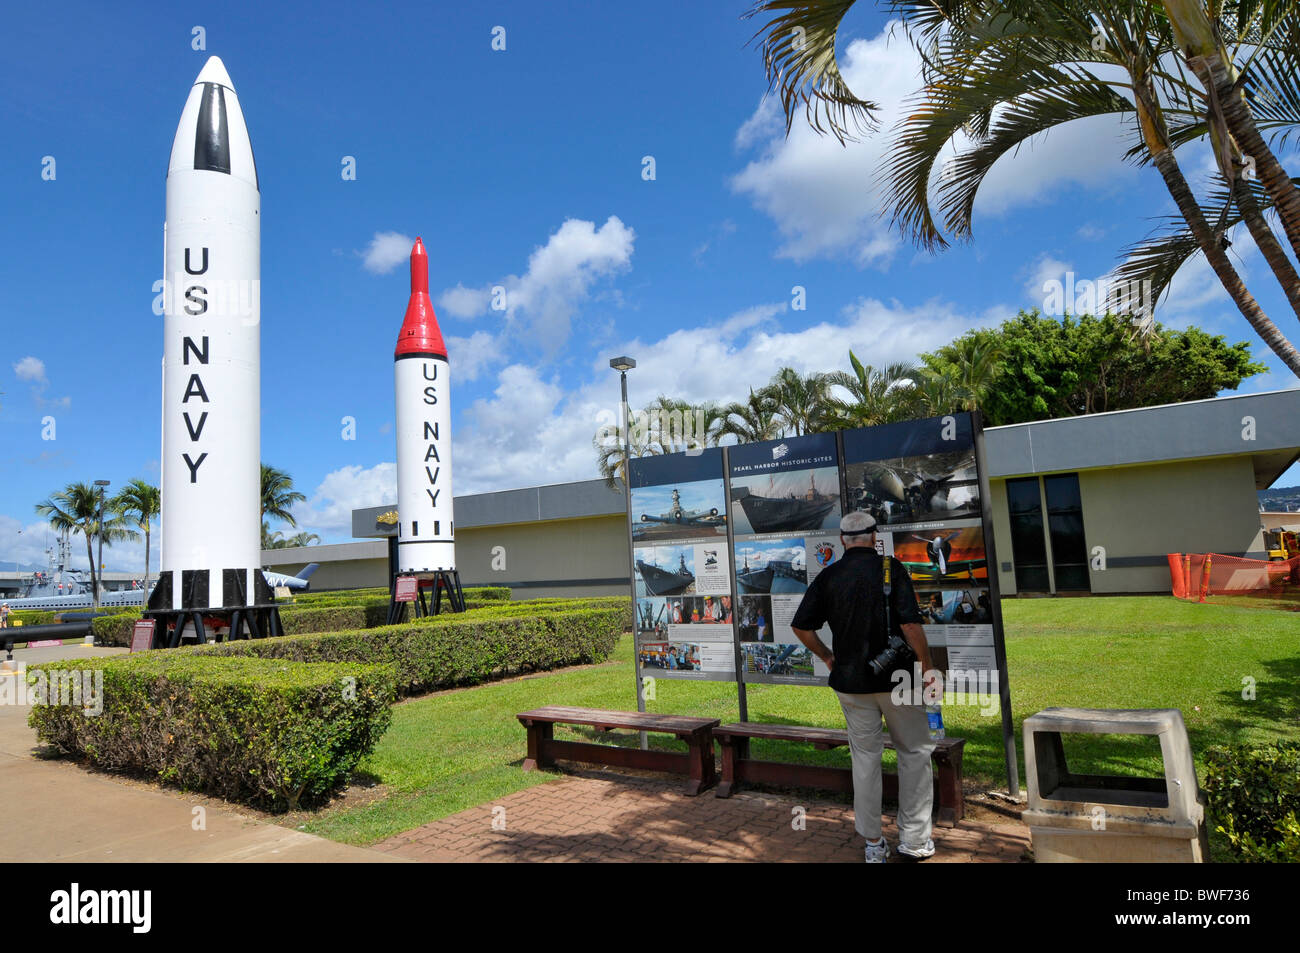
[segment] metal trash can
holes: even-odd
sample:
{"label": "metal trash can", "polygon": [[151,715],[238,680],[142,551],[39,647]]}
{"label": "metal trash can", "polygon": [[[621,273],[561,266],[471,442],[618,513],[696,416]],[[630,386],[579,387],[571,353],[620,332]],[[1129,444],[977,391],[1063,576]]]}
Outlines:
{"label": "metal trash can", "polygon": [[[1113,710],[1049,708],[1024,720],[1023,731],[1029,798],[1022,818],[1029,826],[1036,862],[1205,862],[1208,856],[1203,795],[1199,789],[1185,725],[1179,709]],[[1084,775],[1072,773],[1066,761],[1062,734],[1154,736],[1158,738],[1165,777],[1138,778],[1118,775]]]}

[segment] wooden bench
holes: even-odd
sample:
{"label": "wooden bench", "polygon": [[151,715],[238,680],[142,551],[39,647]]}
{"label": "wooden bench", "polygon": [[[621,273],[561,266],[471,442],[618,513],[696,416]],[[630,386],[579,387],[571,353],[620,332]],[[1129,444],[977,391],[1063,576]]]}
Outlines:
{"label": "wooden bench", "polygon": [[[528,753],[522,768],[529,770],[549,766],[557,759],[667,772],[688,775],[685,794],[694,796],[716,783],[712,730],[719,725],[719,720],[643,713],[599,710],[565,706],[548,706],[516,715],[527,730]],[[624,729],[671,734],[686,743],[688,750],[684,753],[656,751],[553,739],[554,724],[590,726],[602,730]]]}
{"label": "wooden bench", "polygon": [[[851,769],[831,766],[819,766],[755,760],[750,757],[749,742],[753,738],[811,743],[820,751],[848,745],[847,730],[798,726],[750,723],[737,723],[718,727],[712,730],[722,749],[722,777],[716,792],[717,797],[729,797],[743,781],[785,786],[821,788],[852,793],[853,781]],[[937,823],[952,827],[965,816],[962,789],[962,761],[965,739],[945,738],[937,741],[932,760],[938,769],[934,784],[934,802],[937,809]],[[883,793],[885,798],[896,800],[898,795],[898,779],[895,773],[883,772]],[[893,749],[893,744],[886,734],[882,746]]]}

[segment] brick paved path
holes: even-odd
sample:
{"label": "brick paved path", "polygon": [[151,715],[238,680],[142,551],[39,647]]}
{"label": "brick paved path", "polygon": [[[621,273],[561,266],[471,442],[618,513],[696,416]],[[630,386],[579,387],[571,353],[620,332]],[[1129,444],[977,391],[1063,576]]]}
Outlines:
{"label": "brick paved path", "polygon": [[[695,799],[681,795],[681,782],[596,770],[574,770],[565,776],[389,838],[373,848],[417,861],[501,861],[726,862],[730,861],[863,862],[861,842],[854,829],[850,804],[747,791],[719,800],[710,790]],[[936,856],[930,862],[1018,862],[1029,844],[1028,827],[1009,820],[1005,826],[965,821],[956,829],[935,827]],[[897,830],[887,813],[883,830],[893,849],[897,844]],[[805,830],[794,830],[795,806],[805,808]],[[494,831],[493,818],[505,827]]]}

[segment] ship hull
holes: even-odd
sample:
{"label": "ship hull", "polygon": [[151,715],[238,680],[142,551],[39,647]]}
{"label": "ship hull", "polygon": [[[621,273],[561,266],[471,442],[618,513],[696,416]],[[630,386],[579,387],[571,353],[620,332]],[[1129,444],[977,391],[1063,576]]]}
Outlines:
{"label": "ship hull", "polygon": [[648,593],[655,596],[680,595],[694,580],[694,576],[689,574],[669,573],[655,566],[638,561],[637,568],[642,577]]}
{"label": "ship hull", "polygon": [[749,495],[739,501],[755,533],[766,533],[818,528],[825,517],[836,504],[836,499],[832,498],[812,501],[795,499],[781,500]]}

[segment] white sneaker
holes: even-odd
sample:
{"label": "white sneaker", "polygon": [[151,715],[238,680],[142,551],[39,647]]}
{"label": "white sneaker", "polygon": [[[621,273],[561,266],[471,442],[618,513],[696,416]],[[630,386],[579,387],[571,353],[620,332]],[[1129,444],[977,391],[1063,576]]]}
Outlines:
{"label": "white sneaker", "polygon": [[874,843],[868,841],[865,847],[865,863],[885,863],[890,853],[890,851],[887,841],[882,837],[880,840]]}
{"label": "white sneaker", "polygon": [[927,840],[923,846],[919,847],[912,847],[906,844],[900,842],[898,850],[901,855],[917,860],[921,860],[929,858],[933,856],[935,852],[935,848],[932,840]]}

